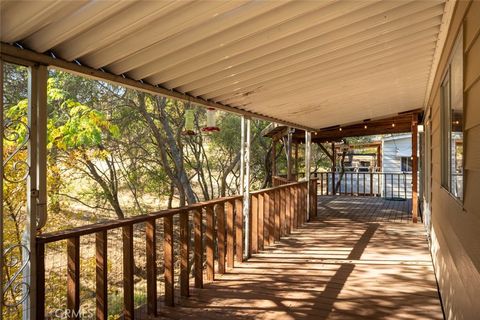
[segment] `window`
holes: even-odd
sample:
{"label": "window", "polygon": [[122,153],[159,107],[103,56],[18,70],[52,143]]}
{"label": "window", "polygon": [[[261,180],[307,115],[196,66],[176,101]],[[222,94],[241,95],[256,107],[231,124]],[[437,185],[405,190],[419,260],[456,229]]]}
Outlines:
{"label": "window", "polygon": [[401,157],[401,171],[404,172],[411,172],[412,170],[412,158],[410,157]]}
{"label": "window", "polygon": [[447,73],[441,87],[441,110],[442,160],[442,186],[449,191],[452,195],[461,200],[463,197],[463,124],[464,120],[463,111],[463,50],[462,35],[460,34],[454,49],[448,69]]}

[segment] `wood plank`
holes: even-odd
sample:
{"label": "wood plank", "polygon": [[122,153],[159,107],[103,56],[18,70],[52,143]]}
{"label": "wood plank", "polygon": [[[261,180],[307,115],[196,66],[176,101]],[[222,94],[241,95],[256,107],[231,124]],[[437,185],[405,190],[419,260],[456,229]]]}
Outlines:
{"label": "wood plank", "polygon": [[291,233],[291,187],[287,187],[285,190],[285,208],[286,212],[285,217],[285,234],[288,235]]}
{"label": "wood plank", "polygon": [[214,280],[214,242],[215,241],[214,236],[214,210],[213,206],[208,206],[205,208],[206,216],[205,236],[206,254],[206,277],[209,282]]}
{"label": "wood plank", "polygon": [[264,194],[260,194],[259,193],[257,202],[258,204],[258,250],[264,250],[265,229],[264,219],[265,219],[264,211],[265,205],[265,196]]}
{"label": "wood plank", "polygon": [[258,253],[259,248],[258,241],[259,237],[258,226],[258,195],[254,195],[252,196],[251,197],[251,212],[250,214],[252,222],[251,229],[251,242],[250,240],[251,247],[249,251],[252,253]]}
{"label": "wood plank", "polygon": [[68,319],[79,319],[80,297],[80,237],[74,237],[67,240],[67,308],[72,312]]}
{"label": "wood plank", "polygon": [[204,254],[202,234],[203,234],[202,211],[201,209],[195,209],[194,212],[194,270],[195,288],[203,288],[203,254]]}
{"label": "wood plank", "polygon": [[264,195],[264,247],[270,245],[270,210],[271,212],[270,205],[270,196],[271,196],[269,192],[265,192]]}
{"label": "wood plank", "polygon": [[173,232],[173,216],[163,218],[164,226],[164,239],[163,243],[164,247],[164,259],[165,269],[164,273],[165,285],[165,305],[170,306],[174,306],[174,251],[173,247],[174,243]]}
{"label": "wood plank", "polygon": [[224,274],[226,270],[225,265],[226,249],[225,251],[226,230],[225,215],[224,204],[219,204],[215,206],[215,212],[217,227],[217,234],[218,268],[218,274]]}
{"label": "wood plank", "polygon": [[279,191],[278,189],[274,191],[273,199],[274,197],[274,241],[276,242],[280,240],[280,193],[280,189]]}
{"label": "wood plank", "polygon": [[106,231],[96,233],[96,242],[95,246],[96,250],[96,319],[101,320],[108,320],[108,270],[107,233]]}
{"label": "wood plank", "polygon": [[124,319],[129,320],[134,319],[134,263],[133,240],[133,225],[129,225],[122,227],[123,249],[123,274],[124,298],[123,315]]}
{"label": "wood plank", "polygon": [[234,204],[230,201],[225,203],[226,210],[227,224],[227,250],[226,254],[227,258],[227,267],[232,268],[234,267],[234,212]]}
{"label": "wood plank", "polygon": [[36,296],[37,305],[36,312],[36,320],[45,320],[45,244],[36,242],[36,252],[37,256],[36,263],[36,270],[37,274],[36,281],[36,289],[37,287]]}
{"label": "wood plank", "polygon": [[[229,319],[256,318],[267,313],[270,319],[282,319],[287,318],[308,320],[321,319],[394,319],[401,318],[442,320],[443,316],[432,264],[423,226],[419,224],[412,224],[410,219],[400,224],[381,219],[390,215],[389,210],[382,211],[378,219],[370,221],[370,213],[378,207],[386,208],[393,203],[392,210],[402,210],[401,203],[372,197],[357,197],[353,202],[351,197],[338,196],[320,199],[325,201],[319,210],[319,217],[306,224],[297,237],[293,236],[282,239],[278,246],[253,256],[233,272],[226,274],[210,285],[209,289],[164,311],[163,318],[180,319]],[[394,296],[396,303],[391,303]]]}
{"label": "wood plank", "polygon": [[189,214],[189,210],[185,210],[180,213],[179,221],[180,227],[180,292],[181,296],[186,297],[190,296],[190,279],[189,274],[190,266],[189,257],[190,237]]}
{"label": "wood plank", "polygon": [[418,218],[418,131],[417,126],[418,122],[418,116],[412,116],[412,221],[417,224]]}
{"label": "wood plank", "polygon": [[279,211],[280,224],[279,233],[280,237],[285,236],[286,234],[286,197],[285,188],[283,188],[279,190],[279,191],[280,213]]}
{"label": "wood plank", "polygon": [[244,223],[243,219],[243,202],[241,199],[237,199],[236,201],[235,199],[235,253],[236,261],[238,262],[242,262],[243,260],[244,243],[243,238],[244,234],[243,223]]}

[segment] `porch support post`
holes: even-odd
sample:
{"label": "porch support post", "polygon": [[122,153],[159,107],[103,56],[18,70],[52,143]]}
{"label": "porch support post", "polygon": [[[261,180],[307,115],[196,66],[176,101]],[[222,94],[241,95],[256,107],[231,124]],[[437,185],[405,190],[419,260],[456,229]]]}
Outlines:
{"label": "porch support post", "polygon": [[274,176],[276,176],[276,146],[277,142],[275,138],[273,138],[272,143],[272,151],[271,155],[272,167],[272,185],[273,187]]}
{"label": "porch support post", "polygon": [[293,129],[289,128],[288,127],[287,144],[287,179],[288,181],[292,181],[292,137]]}
{"label": "porch support post", "polygon": [[311,133],[307,131],[305,131],[305,179],[307,182],[307,205],[306,203],[307,211],[307,221],[311,220],[310,219],[310,207],[311,209],[310,202],[310,169],[311,147]]}
{"label": "porch support post", "polygon": [[418,149],[417,151],[418,145],[418,131],[417,127],[418,123],[418,118],[417,114],[413,114],[412,117],[412,221],[416,224],[418,220]]}
{"label": "porch support post", "polygon": [[0,187],[0,201],[2,204],[0,207],[0,315],[3,311],[3,290],[4,286],[3,281],[4,278],[3,273],[3,261],[4,259],[3,254],[4,250],[3,245],[3,229],[4,231],[3,222],[3,168],[3,134],[4,122],[3,115],[4,111],[3,106],[3,60],[0,59],[0,135],[1,139],[0,144],[0,153],[2,156],[2,162],[0,168],[0,180],[1,178]]}
{"label": "porch support post", "polygon": [[299,142],[295,143],[295,173],[297,178],[297,182],[299,178],[299,171],[298,173],[299,169],[298,156],[298,143]]}
{"label": "porch support post", "polygon": [[46,138],[47,76],[47,67],[42,65],[35,65],[30,67],[29,72],[29,80],[28,91],[29,95],[28,116],[28,125],[30,132],[28,147],[28,163],[29,173],[27,179],[27,211],[28,215],[22,240],[23,248],[22,259],[26,267],[23,274],[24,278],[28,285],[28,292],[21,293],[29,297],[23,301],[23,319],[33,319],[37,318],[36,312],[37,308],[36,293],[36,233],[46,222]]}
{"label": "porch support post", "polygon": [[[336,157],[335,142],[332,142],[331,146],[332,148],[332,186],[332,195],[334,195],[336,194],[335,189],[335,181],[336,163]],[[328,185],[327,188],[328,190]]]}
{"label": "porch support post", "polygon": [[250,154],[251,132],[250,128],[251,120],[244,116],[242,116],[241,127],[242,132],[241,151],[241,173],[242,183],[243,206],[244,228],[244,235],[245,233],[244,242],[244,256],[248,258],[250,254],[250,195]]}

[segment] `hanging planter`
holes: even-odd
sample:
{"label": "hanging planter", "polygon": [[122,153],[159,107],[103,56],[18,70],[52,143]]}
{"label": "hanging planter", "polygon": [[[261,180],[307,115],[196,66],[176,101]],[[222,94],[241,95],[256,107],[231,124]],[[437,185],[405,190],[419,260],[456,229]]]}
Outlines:
{"label": "hanging planter", "polygon": [[184,131],[182,131],[182,134],[191,136],[196,135],[195,131],[194,130],[194,120],[195,116],[194,112],[195,111],[190,109],[185,111],[185,122]]}
{"label": "hanging planter", "polygon": [[216,110],[213,108],[208,108],[207,111],[206,115],[207,117],[207,122],[205,127],[201,129],[203,130],[201,131],[208,132],[213,132],[220,131],[220,128],[216,126]]}

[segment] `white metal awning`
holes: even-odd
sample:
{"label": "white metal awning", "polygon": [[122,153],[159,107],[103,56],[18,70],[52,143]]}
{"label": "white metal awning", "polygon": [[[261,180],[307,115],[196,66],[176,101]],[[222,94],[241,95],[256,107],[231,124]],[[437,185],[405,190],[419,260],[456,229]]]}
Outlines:
{"label": "white metal awning", "polygon": [[344,1],[185,1],[0,1],[0,39],[3,43],[16,44],[38,53],[44,53],[94,69],[101,69],[108,74],[119,75],[164,89],[165,93],[172,92],[220,106],[225,106],[308,128],[319,128],[350,123],[364,119],[372,119],[423,107],[442,44],[442,30],[448,27],[447,9],[453,0],[446,3],[442,0]]}

